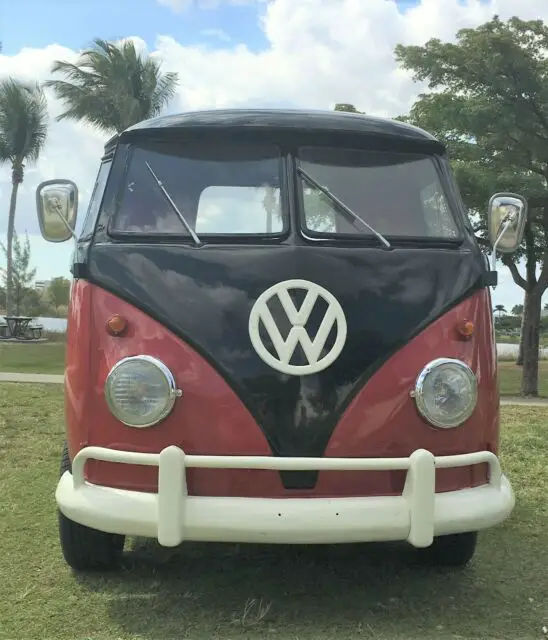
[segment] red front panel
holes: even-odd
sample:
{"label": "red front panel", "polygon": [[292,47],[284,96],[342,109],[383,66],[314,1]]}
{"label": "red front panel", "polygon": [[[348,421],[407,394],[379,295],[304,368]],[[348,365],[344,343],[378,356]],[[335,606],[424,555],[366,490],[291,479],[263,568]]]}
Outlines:
{"label": "red front panel", "polygon": [[[271,450],[258,425],[231,387],[202,356],[146,314],[107,292],[84,281],[76,281],[73,286],[67,341],[66,418],[69,450],[72,458],[83,446],[93,445],[133,451],[156,452],[171,444],[180,445],[187,453],[218,455],[271,455]],[[437,455],[457,454],[486,449],[496,453],[498,444],[498,398],[495,345],[490,313],[489,292],[485,289],[459,305],[430,326],[397,353],[369,380],[344,413],[333,433],[325,455],[332,457],[405,457],[422,446]],[[266,497],[387,495],[402,492],[404,476],[403,472],[321,472],[315,490],[291,491],[283,489],[278,473],[272,471],[196,470],[188,471],[188,492],[197,495]],[[118,422],[108,410],[103,393],[104,382],[111,367],[123,357],[147,353],[160,359],[169,367],[184,395],[177,402],[171,415],[160,424],[148,429],[133,429]],[[420,417],[409,394],[422,367],[437,356],[462,359],[475,371],[479,382],[479,401],[475,412],[463,427],[446,431],[432,428]],[[129,489],[155,491],[157,487],[156,468],[91,462],[87,466],[87,477],[90,482]],[[484,467],[437,471],[437,490],[444,491],[485,483],[487,475]],[[107,334],[105,323],[115,313],[129,319],[129,330],[122,338]],[[456,331],[456,324],[466,319],[473,321],[476,329],[472,339],[463,340]]]}

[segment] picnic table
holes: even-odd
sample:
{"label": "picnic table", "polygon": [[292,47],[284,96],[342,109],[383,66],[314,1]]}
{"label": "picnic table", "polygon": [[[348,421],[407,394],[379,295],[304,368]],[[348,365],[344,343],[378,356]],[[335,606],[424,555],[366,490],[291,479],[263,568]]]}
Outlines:
{"label": "picnic table", "polygon": [[[3,316],[7,324],[8,332],[8,337],[23,339],[28,339],[29,334],[28,329],[29,325],[32,320],[32,317],[20,316]],[[31,331],[31,333],[31,339],[33,336]]]}

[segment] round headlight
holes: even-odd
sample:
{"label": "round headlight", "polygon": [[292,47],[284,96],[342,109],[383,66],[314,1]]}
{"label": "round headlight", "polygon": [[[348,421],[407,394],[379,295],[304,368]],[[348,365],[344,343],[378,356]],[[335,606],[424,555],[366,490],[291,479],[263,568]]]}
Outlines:
{"label": "round headlight", "polygon": [[450,428],[458,426],[467,420],[474,411],[477,400],[477,380],[472,370],[464,363],[458,360],[444,358],[440,358],[429,363],[422,371],[417,379],[414,395],[418,410],[426,420],[436,427],[445,428]]}
{"label": "round headlight", "polygon": [[128,426],[140,428],[153,426],[165,418],[172,411],[176,398],[182,394],[177,388],[174,378],[168,368],[160,361],[152,357],[143,355],[124,358],[113,367],[107,378],[104,391],[106,400],[111,412],[119,421]]}

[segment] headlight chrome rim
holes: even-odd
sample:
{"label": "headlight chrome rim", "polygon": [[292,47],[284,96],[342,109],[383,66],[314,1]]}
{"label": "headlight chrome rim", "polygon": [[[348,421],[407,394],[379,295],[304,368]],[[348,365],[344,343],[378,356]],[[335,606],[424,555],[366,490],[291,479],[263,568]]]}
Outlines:
{"label": "headlight chrome rim", "polygon": [[[460,360],[451,358],[442,358],[434,359],[423,368],[416,381],[415,387],[412,393],[416,403],[417,408],[422,417],[431,425],[440,429],[449,429],[457,427],[463,424],[469,419],[476,409],[478,396],[477,379],[473,371],[467,364]],[[428,410],[424,394],[424,385],[427,378],[434,370],[443,365],[451,365],[457,367],[461,370],[471,384],[472,396],[470,404],[466,413],[460,415],[458,419],[442,422],[431,415]]]}
{"label": "headlight chrome rim", "polygon": [[[105,381],[104,388],[104,394],[109,409],[112,415],[121,423],[129,427],[139,429],[152,427],[160,423],[170,414],[174,407],[177,398],[182,397],[182,390],[178,389],[174,376],[168,367],[160,359],[147,355],[136,355],[124,357],[113,366],[109,372]],[[164,409],[154,420],[146,423],[136,425],[123,419],[117,415],[118,409],[112,398],[112,388],[109,382],[120,368],[128,362],[134,362],[137,361],[144,362],[154,365],[162,374],[167,384],[169,391]]]}

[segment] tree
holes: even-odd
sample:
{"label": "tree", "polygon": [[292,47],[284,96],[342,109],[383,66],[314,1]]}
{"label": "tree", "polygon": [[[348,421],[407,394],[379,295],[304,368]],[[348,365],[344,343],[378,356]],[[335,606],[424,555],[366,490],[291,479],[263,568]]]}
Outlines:
{"label": "tree", "polygon": [[512,307],[512,315],[517,316],[522,316],[524,307],[523,306],[522,304],[517,304]]}
{"label": "tree", "polygon": [[57,277],[51,281],[47,289],[47,297],[54,310],[58,313],[61,308],[69,306],[70,288],[71,285],[69,280],[63,277]]}
{"label": "tree", "polygon": [[13,252],[13,241],[18,188],[23,181],[25,164],[37,161],[46,141],[48,120],[46,99],[40,86],[24,83],[11,78],[0,82],[0,164],[10,163],[12,186],[9,209],[7,230],[6,301],[6,312],[9,316],[12,312]]}
{"label": "tree", "polygon": [[506,310],[504,305],[503,305],[500,304],[495,306],[494,311],[499,314],[499,317],[506,314]]}
{"label": "tree", "polygon": [[[36,269],[30,267],[31,256],[30,243],[26,234],[25,242],[22,246],[17,235],[14,231],[13,241],[12,280],[13,301],[15,305],[15,315],[20,315],[22,306],[27,294],[28,289],[36,274]],[[8,274],[7,269],[3,277],[7,291]],[[8,249],[1,243],[0,245],[7,258],[8,253]],[[11,315],[8,310],[7,315]]]}
{"label": "tree", "polygon": [[56,94],[66,104],[66,110],[58,116],[57,120],[68,119],[86,122],[105,132],[121,132],[133,124],[157,115],[175,94],[178,83],[178,74],[173,72],[161,73],[159,63],[152,58],[138,54],[132,41],[126,41],[117,45],[107,41],[97,38],[91,48],[84,50],[76,64],[63,61],[55,61],[52,66],[52,73],[62,73],[66,80],[50,80],[44,85],[52,88]]}
{"label": "tree", "polygon": [[496,331],[508,333],[509,332],[513,333],[520,328],[521,322],[521,318],[510,315],[503,315],[494,318]]}
{"label": "tree", "polygon": [[[35,288],[29,287],[24,290],[24,296],[21,305],[23,315],[34,317],[43,315],[47,315],[47,310],[44,306],[39,292]],[[46,314],[43,314],[45,310]]]}
{"label": "tree", "polygon": [[336,111],[355,113],[359,113],[357,114],[364,113],[359,111],[355,108],[355,106],[349,103],[337,103],[334,108],[335,112]]}
{"label": "tree", "polygon": [[[548,47],[548,27],[541,21],[524,21],[515,17],[503,23],[496,15],[492,20],[474,29],[465,29],[458,31],[456,43],[443,43],[438,39],[431,39],[424,47],[397,45],[396,58],[405,69],[412,70],[416,81],[426,81],[431,92],[420,95],[410,114],[402,118],[428,130],[447,144],[454,171],[474,223],[479,242],[487,249],[486,230],[486,204],[493,191],[518,191],[528,198],[529,212],[523,245],[514,256],[502,255],[502,262],[509,268],[515,283],[524,290],[522,395],[538,396],[538,358],[541,300],[548,285],[548,124],[548,62],[545,52]],[[525,273],[521,274],[517,262],[525,258]]]}

